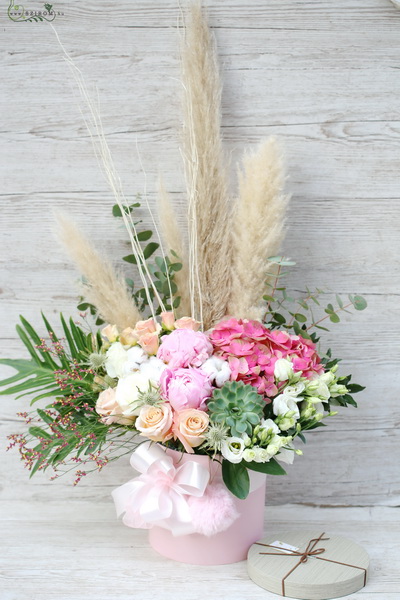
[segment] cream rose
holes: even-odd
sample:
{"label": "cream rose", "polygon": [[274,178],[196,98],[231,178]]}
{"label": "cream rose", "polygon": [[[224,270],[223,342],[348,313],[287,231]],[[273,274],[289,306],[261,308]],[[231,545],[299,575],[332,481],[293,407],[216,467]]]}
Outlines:
{"label": "cream rose", "polygon": [[138,336],[135,332],[131,327],[126,327],[121,333],[119,338],[121,343],[125,346],[135,346],[138,340]]}
{"label": "cream rose", "polygon": [[203,411],[195,409],[186,409],[175,413],[173,429],[174,436],[179,439],[188,453],[194,453],[193,448],[202,444],[205,438],[203,434],[207,430],[209,423],[209,416]]}
{"label": "cream rose", "polygon": [[148,333],[152,333],[157,332],[158,334],[161,330],[161,326],[152,318],[137,322],[134,330],[136,334],[140,337]]}
{"label": "cream rose", "polygon": [[124,425],[128,425],[133,423],[135,417],[132,416],[128,417],[123,415],[120,407],[116,399],[116,390],[112,388],[108,388],[100,393],[96,403],[96,411],[101,417],[101,421],[107,425],[115,423]]}
{"label": "cream rose", "polygon": [[117,340],[118,336],[118,330],[116,325],[113,325],[109,324],[101,330],[101,335],[111,343]]}
{"label": "cream rose", "polygon": [[169,404],[166,403],[159,406],[154,406],[146,405],[141,408],[140,412],[135,424],[136,428],[140,433],[143,436],[155,442],[164,442],[172,437],[172,425],[173,421],[172,410]]}

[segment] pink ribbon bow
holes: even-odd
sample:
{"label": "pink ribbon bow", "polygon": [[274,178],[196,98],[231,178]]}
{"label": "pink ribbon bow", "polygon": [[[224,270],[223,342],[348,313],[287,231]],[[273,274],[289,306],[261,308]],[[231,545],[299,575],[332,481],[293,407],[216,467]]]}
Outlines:
{"label": "pink ribbon bow", "polygon": [[116,489],[112,493],[118,517],[124,514],[123,521],[126,526],[137,528],[150,528],[155,525],[170,530],[174,536],[189,534],[194,532],[190,510],[187,500],[188,496],[202,497],[206,488],[210,475],[208,469],[194,461],[183,462],[180,467],[175,467],[172,458],[168,456],[162,448],[150,442],[145,442],[138,447],[131,457],[130,463],[133,468],[142,474]]}

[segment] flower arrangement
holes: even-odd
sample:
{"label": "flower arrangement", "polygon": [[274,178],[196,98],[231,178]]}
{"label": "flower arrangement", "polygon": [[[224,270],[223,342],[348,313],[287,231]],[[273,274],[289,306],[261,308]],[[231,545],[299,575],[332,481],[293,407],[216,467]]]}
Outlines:
{"label": "flower arrangement", "polygon": [[[47,336],[42,338],[22,316],[17,331],[30,355],[30,360],[0,360],[18,372],[0,383],[6,388],[0,393],[30,395],[38,409],[19,413],[29,426],[27,434],[11,434],[9,447],[16,447],[31,474],[53,468],[53,479],[72,468],[76,473],[75,484],[91,470],[97,470],[137,447],[132,463],[142,474],[129,490],[130,512],[126,508],[126,496],[117,491],[115,498],[118,510],[126,513],[126,524],[149,527],[149,521],[135,507],[133,499],[138,501],[154,490],[155,481],[174,481],[171,494],[182,488],[177,503],[191,496],[184,508],[191,508],[191,523],[196,522],[196,510],[209,482],[199,475],[195,492],[187,492],[188,464],[177,467],[160,457],[157,443],[166,449],[207,457],[221,464],[224,487],[214,487],[213,502],[227,518],[205,530],[203,525],[193,529],[210,535],[227,527],[236,516],[228,492],[243,500],[250,492],[250,472],[285,475],[282,463],[290,464],[301,451],[295,444],[297,438],[304,442],[306,432],[325,425],[324,420],[335,413],[334,407],[357,406],[352,395],[364,388],[338,372],[339,359],[320,349],[318,333],[328,321],[338,323],[341,311],[362,310],[367,306],[362,296],[350,296],[347,305],[336,295],[337,306],[321,304],[324,292],[307,290],[294,299],[281,281],[294,262],[277,254],[283,238],[285,209],[289,198],[282,191],[285,179],[281,152],[275,138],[262,143],[256,152],[246,156],[239,177],[239,195],[233,210],[229,203],[220,135],[220,90],[214,43],[198,4],[192,9],[184,43],[183,72],[185,95],[185,162],[188,185],[188,247],[184,243],[170,200],[162,185],[160,189],[159,219],[162,235],[150,210],[155,230],[140,230],[140,200],[130,204],[124,197],[95,105],[90,100],[81,73],[66,56],[90,109],[88,128],[97,135],[97,149],[116,200],[112,213],[125,224],[132,250],[123,260],[135,267],[139,286],[114,269],[65,215],[58,217],[61,238],[82,273],[81,322],[61,316],[62,338],[43,315]],[[161,520],[166,527],[171,512]]]}

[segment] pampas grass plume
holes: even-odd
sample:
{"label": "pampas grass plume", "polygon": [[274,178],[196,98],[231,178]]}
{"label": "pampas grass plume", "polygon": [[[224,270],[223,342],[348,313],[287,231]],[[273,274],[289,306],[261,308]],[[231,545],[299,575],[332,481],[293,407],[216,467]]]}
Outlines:
{"label": "pampas grass plume", "polygon": [[128,291],[123,276],[116,273],[111,263],[100,255],[90,242],[83,234],[74,222],[61,212],[56,212],[55,215],[58,227],[58,237],[65,247],[68,253],[86,280],[82,285],[82,293],[86,300],[95,306],[100,316],[108,323],[115,324],[120,331],[129,326],[134,327],[136,322],[140,320],[141,316]]}

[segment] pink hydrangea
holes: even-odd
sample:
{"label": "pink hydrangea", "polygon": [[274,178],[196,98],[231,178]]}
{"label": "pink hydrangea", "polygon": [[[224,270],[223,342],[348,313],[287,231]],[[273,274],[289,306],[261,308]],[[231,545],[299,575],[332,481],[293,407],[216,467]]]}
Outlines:
{"label": "pink hydrangea", "polygon": [[210,382],[209,376],[200,369],[190,367],[188,368],[179,368],[174,370],[167,368],[163,371],[160,380],[161,391],[164,398],[168,401],[175,410],[180,411],[191,408],[205,410],[206,406],[205,401],[211,397],[213,388]]}
{"label": "pink hydrangea", "polygon": [[170,368],[176,368],[192,366],[199,367],[213,354],[213,347],[206,335],[199,331],[195,331],[188,329],[176,329],[169,334],[163,337],[158,351],[156,356],[168,364]]}
{"label": "pink hydrangea", "polygon": [[289,358],[293,363],[294,372],[302,371],[304,376],[310,378],[323,370],[315,345],[312,341],[297,335],[292,335],[285,331],[267,329],[263,324],[257,321],[240,320],[232,318],[221,322],[210,332],[209,337],[215,349],[215,353],[228,361],[232,372],[231,379],[243,381],[256,387],[259,393],[269,398],[277,394],[278,390],[274,376],[274,369],[276,361],[280,358]]}

